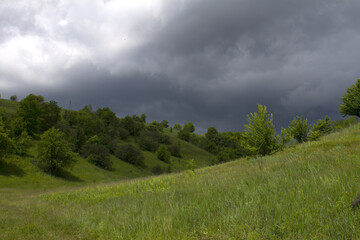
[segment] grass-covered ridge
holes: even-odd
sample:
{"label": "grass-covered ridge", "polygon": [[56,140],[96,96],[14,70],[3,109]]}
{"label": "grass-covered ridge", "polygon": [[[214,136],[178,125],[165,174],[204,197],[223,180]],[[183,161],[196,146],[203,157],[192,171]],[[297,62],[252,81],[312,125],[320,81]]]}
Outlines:
{"label": "grass-covered ridge", "polygon": [[271,156],[249,160],[243,159],[216,166],[181,173],[78,188],[64,187],[57,190],[23,190],[8,188],[0,189],[1,198],[0,203],[0,239],[356,239],[360,238],[360,211],[351,209],[350,204],[360,191],[359,179],[360,175],[360,124],[327,136],[321,140],[292,147]]}

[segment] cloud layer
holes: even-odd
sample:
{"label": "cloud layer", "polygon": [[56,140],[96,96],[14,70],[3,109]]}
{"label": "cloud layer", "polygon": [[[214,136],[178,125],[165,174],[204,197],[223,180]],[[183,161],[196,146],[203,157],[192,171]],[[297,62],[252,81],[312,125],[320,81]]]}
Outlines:
{"label": "cloud layer", "polygon": [[168,119],[171,123],[191,121],[202,131],[211,125],[223,130],[240,130],[246,121],[246,114],[256,111],[258,104],[266,104],[274,115],[277,126],[286,126],[295,115],[302,115],[313,121],[328,115],[333,118],[339,118],[337,111],[340,99],[346,88],[358,78],[360,66],[360,30],[358,26],[360,16],[356,10],[360,8],[360,2],[356,0],[337,1],[333,0],[271,0],[222,0],[199,0],[103,1],[99,0],[87,1],[17,1],[5,0],[0,2],[0,89],[3,96],[17,95],[23,97],[32,92],[57,101],[65,108],[71,100],[75,109],[91,103],[94,107],[110,106],[119,116],[146,113],[150,120]]}

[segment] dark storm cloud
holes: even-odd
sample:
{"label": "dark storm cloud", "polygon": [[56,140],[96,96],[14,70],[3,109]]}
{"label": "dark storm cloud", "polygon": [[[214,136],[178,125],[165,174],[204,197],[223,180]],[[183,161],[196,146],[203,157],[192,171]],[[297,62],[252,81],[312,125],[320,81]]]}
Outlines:
{"label": "dark storm cloud", "polygon": [[[142,8],[138,5],[124,9],[115,1],[70,2],[64,1],[21,8],[9,8],[9,15],[0,14],[0,23],[4,23],[0,29],[0,47],[11,53],[13,48],[10,31],[15,32],[20,42],[28,42],[29,35],[32,42],[30,54],[42,52],[33,62],[23,62],[22,53],[16,52],[20,60],[18,68],[6,65],[8,61],[0,59],[0,87],[5,86],[5,95],[15,92],[24,96],[31,91],[56,100],[65,108],[71,99],[73,108],[79,108],[91,103],[95,108],[109,106],[120,116],[146,113],[149,120],[169,119],[171,123],[193,121],[201,132],[211,125],[223,130],[241,130],[246,121],[246,115],[257,110],[257,104],[265,104],[274,115],[275,122],[278,127],[287,125],[290,120],[297,115],[308,117],[312,122],[327,115],[335,119],[340,117],[337,111],[341,96],[359,75],[360,64],[360,31],[358,27],[360,2],[356,0],[316,0],[291,1],[287,0],[222,0],[191,0],[153,1],[155,7]],[[8,9],[0,4],[2,12]],[[49,60],[43,61],[43,54]]]}

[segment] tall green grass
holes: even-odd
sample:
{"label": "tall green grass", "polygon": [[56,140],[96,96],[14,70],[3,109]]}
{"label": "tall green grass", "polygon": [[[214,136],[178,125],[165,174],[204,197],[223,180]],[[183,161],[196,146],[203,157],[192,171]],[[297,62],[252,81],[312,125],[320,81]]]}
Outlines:
{"label": "tall green grass", "polygon": [[243,159],[220,165],[177,174],[75,188],[60,188],[55,190],[39,191],[0,189],[0,239],[360,239],[360,210],[351,209],[350,204],[360,191],[360,124],[325,137],[320,141],[303,144],[268,157],[247,160]]}

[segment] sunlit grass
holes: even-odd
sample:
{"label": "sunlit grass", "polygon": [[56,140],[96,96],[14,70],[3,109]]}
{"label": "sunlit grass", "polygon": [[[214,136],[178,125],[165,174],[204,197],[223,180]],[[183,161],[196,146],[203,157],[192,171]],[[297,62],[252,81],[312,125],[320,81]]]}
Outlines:
{"label": "sunlit grass", "polygon": [[37,191],[4,189],[0,190],[2,197],[0,201],[0,239],[360,239],[360,212],[350,208],[350,204],[360,191],[360,124],[345,130],[325,137],[320,141],[303,144],[268,157],[247,160],[243,159],[221,165],[175,174],[76,188],[62,188],[57,190]]}

